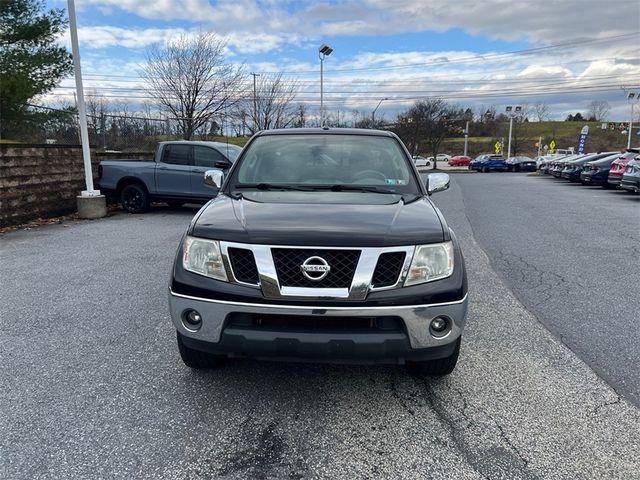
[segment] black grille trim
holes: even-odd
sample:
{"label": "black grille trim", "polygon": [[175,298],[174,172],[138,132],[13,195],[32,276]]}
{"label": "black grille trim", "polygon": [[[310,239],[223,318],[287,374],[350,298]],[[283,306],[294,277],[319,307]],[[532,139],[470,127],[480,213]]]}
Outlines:
{"label": "black grille trim", "polygon": [[228,253],[234,277],[237,281],[249,284],[258,285],[259,283],[259,276],[254,256],[252,250],[237,248],[228,248]]}
{"label": "black grille trim", "polygon": [[378,288],[392,286],[396,284],[406,257],[406,252],[387,252],[380,255],[372,279],[372,288]]}
{"label": "black grille trim", "polygon": [[[304,249],[278,248],[272,248],[271,251],[280,285],[290,287],[319,288],[350,288],[360,256],[361,250]],[[302,273],[300,267],[306,259],[313,256],[319,256],[326,260],[331,269],[326,277],[318,281],[308,280]]]}

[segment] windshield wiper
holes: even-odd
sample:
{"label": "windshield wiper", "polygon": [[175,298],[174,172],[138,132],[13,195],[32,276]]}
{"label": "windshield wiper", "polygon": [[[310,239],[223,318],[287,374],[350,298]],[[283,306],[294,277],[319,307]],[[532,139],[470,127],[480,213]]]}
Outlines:
{"label": "windshield wiper", "polygon": [[358,191],[370,193],[393,194],[401,194],[395,190],[389,189],[380,188],[375,186],[357,185],[333,184],[335,185],[323,186],[317,186],[320,188],[325,188],[334,191],[338,192],[343,191]]}
{"label": "windshield wiper", "polygon": [[269,190],[282,190],[303,191],[307,192],[309,191],[313,191],[313,189],[305,187],[289,185],[285,184],[276,184],[266,183],[246,183],[238,184],[234,186],[234,190],[246,189]]}

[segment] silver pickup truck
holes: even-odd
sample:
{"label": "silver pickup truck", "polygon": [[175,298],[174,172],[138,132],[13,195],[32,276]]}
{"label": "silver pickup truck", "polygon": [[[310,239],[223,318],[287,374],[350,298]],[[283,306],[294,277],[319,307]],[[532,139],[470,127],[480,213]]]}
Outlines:
{"label": "silver pickup truck", "polygon": [[206,202],[217,194],[216,190],[204,184],[204,172],[213,169],[227,170],[232,166],[242,149],[235,145],[217,142],[201,141],[170,141],[159,143],[153,160],[108,160],[100,162],[99,171],[99,188],[108,197],[118,199],[129,213],[141,213],[148,210],[151,201],[165,202],[172,206],[179,206],[188,202]]}

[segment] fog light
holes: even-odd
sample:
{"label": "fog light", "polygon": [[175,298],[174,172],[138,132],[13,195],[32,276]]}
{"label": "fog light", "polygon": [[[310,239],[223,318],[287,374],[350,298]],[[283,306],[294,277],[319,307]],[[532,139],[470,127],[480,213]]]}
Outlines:
{"label": "fog light", "polygon": [[436,317],[431,321],[430,326],[432,333],[436,336],[440,336],[444,334],[449,328],[450,322],[446,317]]}
{"label": "fog light", "polygon": [[202,318],[200,314],[196,311],[194,310],[188,310],[184,312],[183,317],[186,323],[190,326],[194,327],[198,327],[200,326],[202,322]]}

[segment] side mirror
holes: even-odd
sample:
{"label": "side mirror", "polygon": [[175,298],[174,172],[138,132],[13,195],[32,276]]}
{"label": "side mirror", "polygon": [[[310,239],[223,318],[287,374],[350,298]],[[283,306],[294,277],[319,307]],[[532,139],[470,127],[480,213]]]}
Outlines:
{"label": "side mirror", "polygon": [[448,189],[450,185],[450,178],[448,174],[444,173],[432,173],[427,176],[426,187],[427,185],[427,191],[429,195],[438,192],[443,191]]}
{"label": "side mirror", "polygon": [[209,170],[204,173],[204,181],[205,185],[206,185],[220,189],[222,185],[224,179],[224,175],[222,171],[218,170]]}

